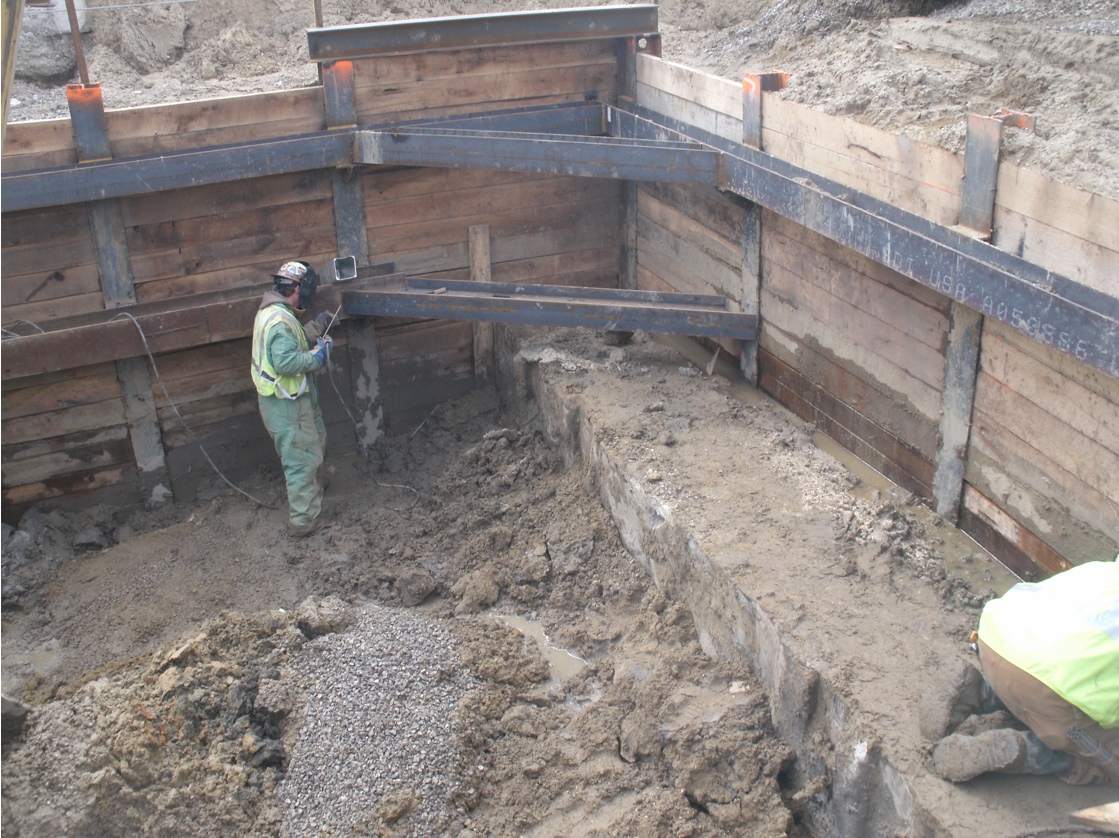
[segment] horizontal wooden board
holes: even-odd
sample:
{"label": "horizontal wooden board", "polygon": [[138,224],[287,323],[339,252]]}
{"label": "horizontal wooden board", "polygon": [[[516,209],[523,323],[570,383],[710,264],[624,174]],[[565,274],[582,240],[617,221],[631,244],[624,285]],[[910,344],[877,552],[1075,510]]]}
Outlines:
{"label": "horizontal wooden board", "polygon": [[773,357],[842,402],[928,461],[933,461],[937,452],[938,424],[935,418],[923,416],[904,403],[884,394],[872,384],[840,365],[827,353],[818,351],[811,344],[784,332],[771,322],[764,319],[758,345]]}
{"label": "horizontal wooden board", "polygon": [[[4,306],[2,310],[2,323],[6,328],[21,320],[47,327],[53,322],[104,310],[104,295],[98,291],[16,305]],[[20,334],[33,334],[34,330],[25,329],[20,330]]]}
{"label": "horizontal wooden board", "polygon": [[836,364],[872,386],[887,398],[909,406],[917,415],[939,422],[941,393],[910,374],[908,370],[884,359],[874,350],[849,340],[849,334],[845,327],[823,323],[774,294],[763,284],[760,292],[762,324],[771,323],[785,333],[828,355]]}
{"label": "horizontal wooden board", "polygon": [[207,219],[223,213],[238,213],[332,198],[332,178],[329,170],[317,170],[257,178],[238,182],[234,187],[227,183],[213,184],[119,199],[125,226],[129,228],[194,218]]}
{"label": "horizontal wooden board", "polygon": [[80,449],[117,442],[129,439],[129,430],[127,426],[122,425],[89,431],[84,431],[46,439],[14,444],[3,445],[3,463],[15,462],[42,457],[49,454],[75,452]]}
{"label": "horizontal wooden board", "polygon": [[800,416],[814,425],[845,448],[904,488],[923,497],[931,497],[932,464],[870,420],[853,410],[833,395],[762,349],[759,353],[759,387]]}
{"label": "horizontal wooden board", "polygon": [[6,128],[3,147],[2,170],[4,174],[71,164],[77,161],[72,124],[69,118],[12,122]]}
{"label": "horizontal wooden board", "polygon": [[337,238],[331,214],[330,223],[287,230],[282,233],[264,233],[260,235],[225,241],[217,241],[160,253],[135,255],[130,261],[133,271],[133,279],[137,286],[149,281],[224,270],[229,268],[253,266],[264,260],[274,262],[277,268],[283,261],[297,256],[315,264],[326,254],[337,254]]}
{"label": "horizontal wooden board", "polygon": [[676,206],[663,202],[640,188],[637,192],[637,203],[638,213],[681,240],[696,248],[704,254],[721,262],[732,271],[742,272],[743,248],[741,237],[729,238],[715,232]]}
{"label": "horizontal wooden board", "polygon": [[871,279],[878,283],[918,302],[922,305],[941,312],[946,319],[952,307],[950,298],[877,262],[866,257],[849,248],[810,230],[791,220],[769,211],[763,211],[763,236],[773,231],[795,239],[831,260]]}
{"label": "horizontal wooden board", "polygon": [[1001,249],[1018,255],[1055,273],[1094,289],[1115,296],[1119,295],[1119,252],[1064,232],[1034,219],[996,207],[992,242]]}
{"label": "horizontal wooden board", "polygon": [[734,117],[716,110],[711,109],[643,82],[639,81],[635,86],[636,100],[640,105],[720,137],[736,142],[742,142],[742,128],[741,111]]}
{"label": "horizontal wooden board", "polygon": [[5,507],[34,503],[51,498],[65,496],[80,496],[101,489],[123,483],[135,482],[135,466],[131,464],[123,464],[100,468],[6,489],[2,493],[2,501]]}
{"label": "horizontal wooden board", "polygon": [[[948,319],[940,309],[928,307],[891,286],[885,285],[779,231],[762,230],[762,255],[768,273],[768,263],[778,264],[799,279],[804,287],[801,296],[814,298],[818,289],[857,310],[860,317],[865,316],[884,325],[890,334],[904,335],[893,340],[901,343],[901,355],[910,352],[907,339],[923,344],[919,352],[930,350],[941,358],[933,362],[933,378],[924,380],[935,386],[941,386],[943,379],[943,353],[947,341]],[[872,344],[879,338],[873,331],[867,332],[859,326],[854,326],[852,339]],[[783,294],[788,299],[794,299],[796,290]]]}
{"label": "horizontal wooden board", "polygon": [[684,293],[713,293],[733,299],[738,305],[742,304],[742,287],[741,268],[733,268],[687,241],[674,235],[639,212],[637,219],[637,263],[648,268]]}
{"label": "horizontal wooden board", "polygon": [[526,69],[578,67],[596,64],[614,65],[616,61],[616,43],[614,39],[603,39],[524,45],[518,45],[415,53],[400,55],[368,57],[354,60],[354,87],[359,89],[442,78],[465,77],[498,73],[512,73]]}
{"label": "horizontal wooden board", "polygon": [[4,277],[31,274],[41,275],[45,269],[56,271],[89,264],[97,264],[97,251],[93,239],[91,230],[87,224],[84,228],[80,227],[73,230],[69,236],[55,241],[45,237],[34,243],[3,249]]}
{"label": "horizontal wooden board", "polygon": [[639,52],[636,65],[636,81],[683,99],[705,108],[741,119],[743,110],[743,94],[741,82],[730,81],[684,65]]}
{"label": "horizontal wooden board", "polygon": [[316,200],[309,199],[296,204],[260,207],[239,211],[228,211],[206,216],[130,227],[126,232],[129,252],[134,259],[142,254],[150,255],[171,250],[203,246],[216,241],[230,241],[267,235],[284,236],[290,231],[303,226],[317,227],[333,224],[333,202],[330,196],[324,196]]}
{"label": "horizontal wooden board", "polygon": [[0,282],[2,293],[2,306],[13,306],[91,293],[100,292],[100,271],[96,262],[62,269],[51,268],[33,274],[17,275],[5,274]]}
{"label": "horizontal wooden board", "polygon": [[1119,381],[1076,360],[1068,354],[1029,338],[1011,327],[994,319],[987,318],[984,323],[984,340],[989,336],[1014,346],[1018,350],[1032,357],[1042,365],[1057,374],[1069,379],[1085,389],[1113,403],[1119,403]]}
{"label": "horizontal wooden board", "polygon": [[849,355],[856,346],[866,355],[876,355],[880,364],[891,365],[932,390],[939,392],[944,384],[944,355],[939,351],[917,341],[888,322],[877,318],[844,299],[808,282],[773,259],[766,258],[763,290],[824,327],[839,341],[834,346],[817,333],[810,333],[822,347],[838,355]]}
{"label": "horizontal wooden board", "polygon": [[981,518],[992,527],[1005,539],[1024,554],[1048,576],[1071,568],[1073,565],[992,501],[966,482],[963,489],[962,502],[964,509]]}
{"label": "horizontal wooden board", "polygon": [[83,431],[96,430],[125,423],[123,402],[119,396],[106,400],[32,415],[9,419],[5,417],[0,423],[4,445],[45,439]]}
{"label": "horizontal wooden board", "polygon": [[[589,205],[584,201],[536,207],[520,207],[490,214],[485,217],[491,240],[595,223],[616,227],[618,223],[617,206],[608,201],[600,201]],[[371,230],[369,250],[373,261],[392,260],[395,253],[415,251],[427,247],[467,242],[469,226],[465,218],[437,219],[427,223],[417,222],[410,224],[377,228],[375,240]]]}
{"label": "horizontal wooden board", "polygon": [[75,447],[68,450],[15,460],[5,460],[3,467],[3,488],[8,489],[19,486],[36,483],[98,468],[122,464],[126,465],[134,462],[131,443],[126,434],[123,439],[100,441],[90,445]]}
{"label": "horizontal wooden board", "polygon": [[641,194],[648,195],[665,205],[670,206],[727,241],[741,242],[743,234],[744,212],[742,207],[712,187],[667,183],[639,182],[639,200]]}
{"label": "horizontal wooden board", "polygon": [[1108,379],[1114,386],[1115,398],[1109,399],[1060,374],[992,331],[983,337],[979,368],[992,379],[1052,416],[1060,424],[1083,436],[1067,440],[1051,440],[1059,448],[1071,443],[1100,445],[1109,451],[1119,451],[1119,381]]}
{"label": "horizontal wooden board", "polygon": [[[8,249],[28,246],[40,247],[47,241],[63,241],[81,237],[90,238],[89,217],[86,204],[6,213],[0,226],[0,242],[6,254]],[[10,270],[5,266],[5,276]]]}
{"label": "horizontal wooden board", "polygon": [[[1119,498],[1119,448],[1112,448],[1089,437],[981,370],[976,382],[975,411],[983,413],[988,418],[985,426],[986,440],[1012,435],[1016,441],[1002,443],[1007,447],[1013,446],[1021,455],[1032,459],[1041,470],[1047,471],[1050,464],[1068,472],[1079,480],[1107,496]],[[1111,405],[1110,418],[1114,423],[1116,408]],[[1036,457],[1029,456],[1028,449],[1036,450]],[[1023,442],[1028,447],[1018,446],[1017,441]]]}
{"label": "horizontal wooden board", "polygon": [[1119,251],[1119,201],[1109,197],[1088,192],[1050,178],[1036,171],[1006,163],[1000,163],[996,191],[996,209],[1018,214],[1112,251]]}
{"label": "horizontal wooden board", "polygon": [[[1003,428],[1001,417],[990,415],[976,408],[973,412],[971,443],[971,458],[965,469],[965,479],[979,487],[993,480],[999,482],[1004,479],[1011,485],[1015,480],[1042,498],[1048,498],[1060,508],[1067,509],[1070,516],[1119,542],[1119,516],[1113,506],[1114,491],[1103,493],[1045,455],[1032,445]],[[996,464],[996,469],[1006,473],[1004,478],[980,470],[974,464],[979,454]]]}
{"label": "horizontal wooden board", "polygon": [[498,73],[457,78],[440,78],[364,88],[355,91],[355,103],[359,124],[374,124],[412,118],[430,118],[450,114],[442,109],[455,108],[469,108],[459,113],[573,101],[570,97],[610,99],[616,88],[616,67],[610,64],[561,68],[527,69],[520,72]]}
{"label": "horizontal wooden board", "polygon": [[6,381],[3,390],[3,420],[10,420],[100,402],[109,399],[119,399],[121,389],[113,365],[101,365],[97,374],[78,376],[68,376],[63,380],[40,383],[33,387],[11,388]]}
{"label": "horizontal wooden board", "polygon": [[[503,262],[492,265],[492,278],[493,282],[613,288],[617,287],[618,273],[618,251],[615,246],[585,251],[576,251]],[[437,278],[449,280],[467,280],[471,279],[469,266],[448,271],[428,274],[427,278]]]}
{"label": "horizontal wooden board", "polygon": [[559,178],[544,176],[524,176],[516,182],[491,185],[482,180],[479,184],[398,198],[383,198],[376,200],[366,195],[366,223],[372,235],[376,229],[453,218],[466,219],[466,226],[484,222],[489,212],[504,211],[517,207],[538,207],[556,203],[578,201],[591,196],[597,197],[603,194],[603,185],[594,179]]}

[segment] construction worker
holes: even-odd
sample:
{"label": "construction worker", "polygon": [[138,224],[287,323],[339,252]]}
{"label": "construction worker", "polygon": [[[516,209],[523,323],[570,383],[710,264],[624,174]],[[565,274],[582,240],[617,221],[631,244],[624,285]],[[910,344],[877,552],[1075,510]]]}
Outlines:
{"label": "construction worker", "polygon": [[[985,606],[980,619],[977,644],[982,672],[963,660],[952,663],[943,672],[942,692],[921,699],[920,720],[922,733],[937,744],[933,752],[933,768],[945,779],[961,783],[987,772],[1055,774],[1070,784],[1119,784],[1119,555],[1114,562],[1088,562],[1039,583],[1020,583]],[[1029,729],[1002,728],[971,735],[952,733],[967,717],[1007,710]]]}
{"label": "construction worker", "polygon": [[323,527],[322,500],[325,482],[326,431],[319,405],[317,386],[311,373],[323,367],[329,359],[334,341],[324,334],[330,315],[326,313],[305,326],[296,318],[311,305],[318,282],[316,273],[307,262],[288,261],[273,275],[274,289],[264,294],[254,322],[251,375],[258,392],[259,409],[265,426],[273,439],[284,469],[289,505],[289,534],[302,539]]}

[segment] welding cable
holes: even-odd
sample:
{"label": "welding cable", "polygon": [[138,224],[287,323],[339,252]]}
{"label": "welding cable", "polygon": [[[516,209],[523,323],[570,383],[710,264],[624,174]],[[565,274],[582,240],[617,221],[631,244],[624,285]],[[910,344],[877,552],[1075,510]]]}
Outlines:
{"label": "welding cable", "polygon": [[394,511],[401,512],[408,511],[417,505],[419,498],[419,492],[412,487],[399,484],[383,484],[375,478],[370,463],[370,452],[361,439],[361,432],[355,418],[346,404],[335,380],[333,362],[328,359],[326,366],[329,379],[346,414],[350,418],[355,430],[355,436],[363,453],[368,476],[375,484],[384,488],[396,488],[411,491],[414,495],[413,502],[403,509],[392,507],[386,507]]}
{"label": "welding cable", "polygon": [[127,312],[123,312],[110,319],[110,322],[126,317],[134,323],[141,337],[146,353],[161,389],[179,421],[199,448],[206,460],[221,479],[229,486],[262,507],[272,510],[278,509],[278,506],[265,503],[232,483],[215,464],[202,444],[193,431],[184,420],[177,406],[170,396],[162,380],[147,339],[141,326],[134,316]]}
{"label": "welding cable", "polygon": [[18,320],[9,325],[11,326],[2,328],[3,337],[8,338],[16,338],[24,336],[12,331],[15,327],[21,324],[29,325],[42,334],[47,333],[43,329],[33,322],[26,320]]}

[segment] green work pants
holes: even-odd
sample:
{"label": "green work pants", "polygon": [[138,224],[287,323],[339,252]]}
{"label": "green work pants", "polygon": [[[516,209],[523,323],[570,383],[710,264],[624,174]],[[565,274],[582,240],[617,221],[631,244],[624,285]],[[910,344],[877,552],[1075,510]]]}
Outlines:
{"label": "green work pants", "polygon": [[326,431],[319,405],[312,398],[311,392],[292,400],[268,396],[258,396],[259,410],[266,428],[273,439],[284,470],[288,497],[290,522],[294,528],[310,525],[319,515],[322,507],[324,468],[326,452]]}

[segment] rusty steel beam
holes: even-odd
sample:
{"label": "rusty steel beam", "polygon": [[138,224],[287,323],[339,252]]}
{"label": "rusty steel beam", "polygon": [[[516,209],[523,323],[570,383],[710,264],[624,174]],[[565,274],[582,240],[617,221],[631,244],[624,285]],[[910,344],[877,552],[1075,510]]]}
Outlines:
{"label": "rusty steel beam", "polygon": [[606,7],[529,11],[375,23],[307,30],[310,59],[318,62],[370,56],[585,39],[621,38],[654,34],[657,30],[657,6],[651,4]]}

